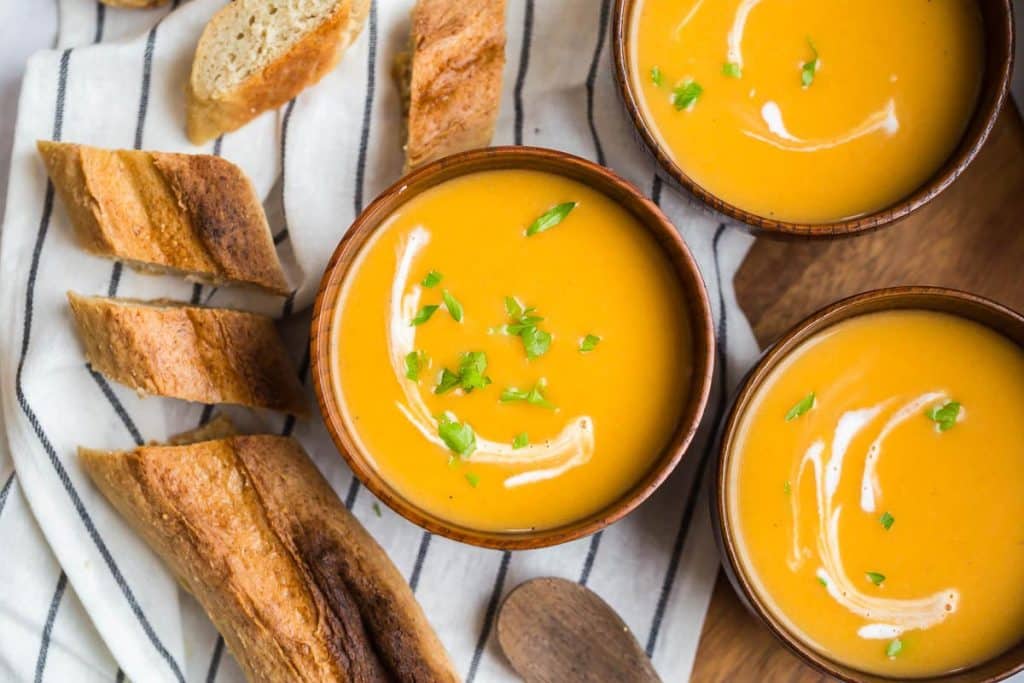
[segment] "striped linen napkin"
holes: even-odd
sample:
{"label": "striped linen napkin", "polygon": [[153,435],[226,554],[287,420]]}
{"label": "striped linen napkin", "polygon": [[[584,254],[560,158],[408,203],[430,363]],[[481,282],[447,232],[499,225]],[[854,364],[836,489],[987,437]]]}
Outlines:
{"label": "striped linen napkin", "polygon": [[[184,85],[199,32],[223,0],[197,0],[155,10],[111,10],[90,0],[62,0],[58,48],[30,59],[21,94],[0,254],[0,377],[8,450],[0,452],[0,678],[7,680],[241,681],[241,673],[203,612],[90,484],[75,462],[75,447],[126,448],[196,426],[210,415],[210,409],[157,398],[141,400],[128,389],[107,382],[87,367],[67,314],[65,290],[146,298],[159,296],[260,310],[280,316],[297,365],[308,370],[308,309],[328,257],[354,216],[401,173],[399,97],[389,77],[391,58],[405,45],[411,0],[377,0],[364,31],[331,75],[284,107],[203,148],[192,147],[184,136]],[[493,638],[493,619],[502,596],[523,580],[549,574],[584,582],[609,602],[632,628],[666,681],[688,678],[718,565],[700,481],[712,425],[722,412],[727,391],[756,356],[756,344],[734,301],[731,280],[752,239],[702,214],[657,178],[654,165],[639,149],[615,93],[609,42],[610,0],[509,0],[505,91],[494,144],[523,144],[558,148],[606,164],[651,195],[679,228],[704,272],[717,325],[720,367],[704,427],[681,467],[647,504],[601,534],[550,549],[512,553],[473,548],[425,533],[390,511],[374,514],[374,497],[354,480],[319,421],[245,417],[248,428],[297,436],[340,495],[404,573],[467,682],[514,679]],[[74,244],[65,210],[55,198],[34,147],[37,137],[109,146],[222,154],[245,169],[264,198],[281,257],[297,293],[286,302],[188,284],[176,278],[145,276],[85,254]]]}

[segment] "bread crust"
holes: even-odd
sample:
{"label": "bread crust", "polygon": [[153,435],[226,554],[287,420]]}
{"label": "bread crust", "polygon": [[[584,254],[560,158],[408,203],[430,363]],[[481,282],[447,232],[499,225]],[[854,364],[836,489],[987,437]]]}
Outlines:
{"label": "bread crust", "polygon": [[38,141],[37,146],[56,190],[66,207],[82,247],[93,254],[125,262],[140,270],[181,274],[212,285],[237,284],[252,286],[281,296],[290,291],[275,248],[264,210],[248,178],[237,166],[220,157],[130,150],[111,150],[69,143]]}
{"label": "bread crust", "polygon": [[490,145],[500,105],[505,54],[505,0],[418,0],[412,15],[411,42],[412,46],[411,67],[406,56],[399,56],[395,68],[396,79],[409,78],[407,85],[400,81],[399,88],[407,104],[406,171],[451,154]]}
{"label": "bread crust", "polygon": [[321,79],[336,65],[347,48],[359,34],[368,14],[370,0],[338,0],[336,11],[325,21],[301,38],[285,53],[245,80],[235,89],[220,96],[210,93],[202,82],[198,67],[201,58],[215,49],[213,37],[219,22],[227,22],[240,10],[238,2],[230,3],[215,14],[201,35],[186,91],[187,105],[187,135],[194,144],[202,144],[222,134],[236,130],[266,111],[278,108]]}
{"label": "bread crust", "polygon": [[157,395],[210,404],[229,403],[284,412],[304,416],[308,415],[308,402],[272,318],[247,312],[185,305],[172,302],[149,302],[82,296],[69,291],[68,297],[73,316],[89,362],[96,371],[145,395]]}
{"label": "bread crust", "polygon": [[80,462],[101,491],[158,554],[206,610],[250,681],[458,681],[458,676],[405,581],[377,543],[343,505],[296,441],[286,437],[264,435],[236,437],[181,446],[143,446],[127,453],[79,449]]}

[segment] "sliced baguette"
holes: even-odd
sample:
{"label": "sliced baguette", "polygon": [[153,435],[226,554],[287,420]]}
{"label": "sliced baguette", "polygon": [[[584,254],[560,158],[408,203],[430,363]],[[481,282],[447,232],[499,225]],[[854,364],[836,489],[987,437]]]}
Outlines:
{"label": "sliced baguette", "polygon": [[145,395],[157,395],[210,404],[227,403],[274,410],[303,416],[308,414],[308,405],[301,385],[272,319],[268,317],[240,311],[190,306],[173,302],[148,302],[83,296],[68,292],[69,303],[89,362],[96,371]]}
{"label": "sliced baguette", "polygon": [[187,134],[194,144],[199,144],[239,128],[263,112],[279,107],[319,80],[334,67],[361,30],[369,9],[369,0],[235,0],[219,11],[204,29],[197,47],[187,90]]}
{"label": "sliced baguette", "polygon": [[121,150],[109,150],[77,144],[41,141],[36,144],[59,196],[65,204],[82,247],[91,253],[125,262],[140,270],[181,274],[209,284],[244,284],[285,296],[289,290],[261,204],[248,178],[236,165],[216,156]]}
{"label": "sliced baguette", "polygon": [[489,146],[499,110],[505,54],[505,0],[418,0],[412,14],[411,53],[400,54],[396,59],[393,72],[398,84],[406,118],[406,171],[454,153]]}
{"label": "sliced baguette", "polygon": [[251,682],[285,681],[416,681],[445,683],[459,680],[452,664],[405,581],[379,545],[351,515],[296,441],[283,437],[264,435],[235,437],[180,446],[143,446],[127,453],[79,449],[80,462],[103,494],[174,572],[183,586],[199,600]]}

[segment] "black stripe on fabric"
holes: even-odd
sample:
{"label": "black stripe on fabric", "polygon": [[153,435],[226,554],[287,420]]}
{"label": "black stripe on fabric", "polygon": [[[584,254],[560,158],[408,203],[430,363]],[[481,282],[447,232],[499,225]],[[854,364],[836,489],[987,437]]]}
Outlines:
{"label": "black stripe on fabric", "polygon": [[581,585],[586,586],[589,580],[590,575],[594,565],[603,534],[603,530],[597,532],[592,536],[588,550],[578,582]]}
{"label": "black stripe on fabric", "polygon": [[125,675],[123,671],[118,667],[115,678],[115,683],[122,683],[125,679]]}
{"label": "black stripe on fabric", "polygon": [[[292,115],[298,98],[294,98],[286,104],[282,121],[282,127],[280,147],[281,167],[281,179],[282,195],[287,172],[286,164],[287,160],[287,143],[291,120]],[[275,246],[288,237],[288,224],[286,203],[282,200],[282,214],[284,226],[280,232],[272,238]]]}
{"label": "black stripe on fabric", "polygon": [[198,425],[201,427],[205,425],[210,422],[215,406],[214,404],[206,404],[203,409],[200,417]]}
{"label": "black stripe on fabric", "polygon": [[96,24],[93,43],[100,43],[103,39],[105,24],[106,6],[97,0],[96,5]]}
{"label": "black stripe on fabric", "polygon": [[501,560],[490,599],[485,614],[484,623],[474,653],[466,679],[466,683],[470,683],[474,681],[485,646],[489,639],[501,597],[511,557],[511,551],[503,551]]}
{"label": "black stripe on fabric", "polygon": [[15,473],[12,471],[5,482],[0,492],[0,514],[2,514],[4,508],[11,488],[15,479]]}
{"label": "black stripe on fabric", "polygon": [[[298,372],[300,382],[305,386],[306,377],[310,364],[310,350],[308,341],[307,341],[305,350]],[[287,414],[282,431],[282,435],[287,436],[292,435],[296,421],[294,414]]]}
{"label": "black stripe on fabric", "polygon": [[[22,347],[16,372],[16,398],[21,409],[31,426],[84,526],[141,626],[153,646],[168,664],[178,681],[184,682],[184,677],[179,666],[158,638],[105,543],[100,536],[81,498],[25,395],[23,381],[23,371],[30,343],[34,309],[35,287],[40,265],[43,248],[50,224],[54,199],[54,187],[48,182],[40,223],[30,265],[25,300]],[[61,140],[68,72],[72,49],[67,49],[62,53],[59,73],[53,134],[53,141]]]}
{"label": "black stripe on fabric", "polygon": [[[659,596],[645,650],[648,657],[652,657],[686,541],[699,495],[699,491],[708,463],[713,459],[711,451],[714,447],[713,438],[707,449],[702,455],[689,490],[679,527]],[[717,360],[720,369],[719,380],[719,399],[711,425],[717,425],[725,411],[728,395],[727,370],[725,352],[727,345],[727,318],[721,279],[721,269],[719,261],[719,241],[725,231],[725,223],[718,226],[712,241],[716,283],[718,288],[719,314],[717,353]]]}
{"label": "black stripe on fabric", "polygon": [[597,162],[602,166],[606,164],[603,148],[596,128],[594,114],[594,104],[595,88],[599,64],[603,49],[609,16],[610,0],[602,0],[600,13],[598,37],[586,82],[587,108],[587,120],[595,147]]}
{"label": "black stripe on fabric", "polygon": [[413,594],[416,591],[420,578],[432,537],[430,532],[424,531],[422,535],[417,555],[412,572],[409,579],[409,584]]}
{"label": "black stripe on fabric", "polygon": [[532,38],[534,7],[534,0],[526,0],[523,34],[518,72],[514,88],[514,141],[516,145],[523,145],[524,108],[523,101],[523,93],[526,77],[529,67],[529,60]]}
{"label": "black stripe on fabric", "polygon": [[289,233],[287,228],[283,228],[280,232],[273,236],[273,242],[275,246],[280,244],[285,241],[289,237]]}
{"label": "black stripe on fabric", "polygon": [[116,296],[120,281],[123,269],[123,265],[121,262],[117,262],[113,265],[108,287],[108,297],[112,297]]}
{"label": "black stripe on fabric", "polygon": [[[370,10],[368,45],[367,80],[367,89],[360,142],[360,148],[357,160],[356,178],[353,199],[354,212],[357,216],[362,212],[365,176],[365,168],[367,160],[368,144],[372,119],[372,108],[375,89],[375,76],[377,41],[377,5],[376,0],[372,0]],[[351,511],[356,501],[360,488],[360,483],[357,477],[353,474],[345,500],[346,507]]]}
{"label": "black stripe on fabric", "polygon": [[86,368],[116,413],[135,442],[137,446],[143,445],[144,441],[136,425],[104,377],[93,369],[89,364],[86,364]]}
{"label": "black stripe on fabric", "polygon": [[194,283],[192,293],[190,299],[190,303],[193,305],[198,305],[201,303],[203,286],[198,283]]}
{"label": "black stripe on fabric", "polygon": [[370,10],[368,38],[367,87],[356,173],[354,200],[354,212],[357,217],[362,212],[364,201],[365,170],[367,158],[371,121],[376,84],[375,70],[376,66],[377,38],[377,2],[372,0]]}
{"label": "black stripe on fabric", "polygon": [[222,134],[216,138],[213,148],[212,155],[219,157],[222,155],[222,150],[224,135]]}
{"label": "black stripe on fabric", "polygon": [[205,679],[206,683],[213,683],[216,679],[224,648],[224,641],[222,636],[218,635],[215,644],[214,649]]}
{"label": "black stripe on fabric", "polygon": [[53,629],[58,609],[62,600],[67,584],[67,575],[61,571],[49,608],[47,617],[41,638],[41,642],[36,663],[34,679],[35,683],[41,683],[46,664]]}
{"label": "black stripe on fabric", "polygon": [[144,56],[141,89],[134,143],[134,149],[142,149],[144,128],[148,110],[152,71],[152,64],[155,48],[156,37],[160,22],[158,22],[148,33],[144,52]]}
{"label": "black stripe on fabric", "polygon": [[663,184],[661,177],[655,174],[652,185],[651,198],[654,203],[660,207]]}

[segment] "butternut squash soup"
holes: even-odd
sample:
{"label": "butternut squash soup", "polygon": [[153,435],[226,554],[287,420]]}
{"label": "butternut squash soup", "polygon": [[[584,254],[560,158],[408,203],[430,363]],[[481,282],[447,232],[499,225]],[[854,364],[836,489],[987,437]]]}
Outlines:
{"label": "butternut squash soup", "polygon": [[803,223],[831,222],[885,209],[918,189],[943,165],[962,137],[977,102],[984,64],[982,20],[975,0],[639,0],[630,25],[630,74],[644,117],[663,150],[698,185],[731,205],[766,218]]}
{"label": "butternut squash soup", "polygon": [[691,379],[692,345],[686,305],[676,272],[648,230],[613,200],[577,181],[536,170],[481,171],[442,182],[405,203],[377,229],[360,251],[344,281],[333,331],[335,388],[348,430],[376,471],[412,504],[446,521],[482,531],[517,531],[552,528],[577,521],[616,502],[652,468],[676,430]]}
{"label": "butternut squash soup", "polygon": [[755,392],[738,425],[727,466],[727,506],[739,561],[765,605],[792,634],[830,659],[863,671],[902,679],[940,674],[982,663],[1024,639],[1024,349],[983,325],[944,313],[911,310],[867,314],[837,324],[810,338],[788,355]]}

